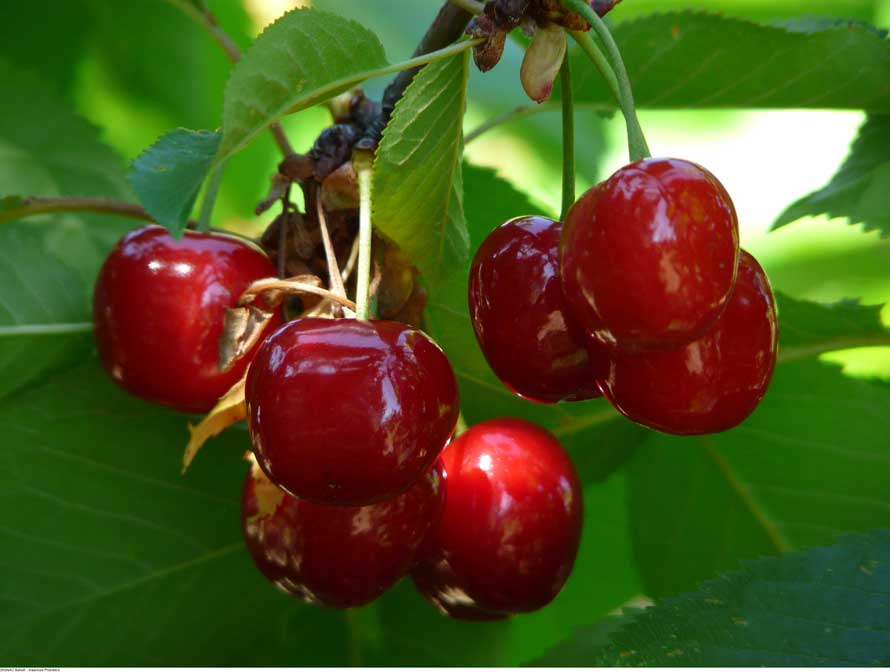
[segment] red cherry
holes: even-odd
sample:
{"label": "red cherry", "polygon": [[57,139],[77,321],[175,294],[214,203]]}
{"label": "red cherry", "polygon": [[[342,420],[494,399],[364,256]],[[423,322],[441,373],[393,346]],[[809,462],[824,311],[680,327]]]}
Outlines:
{"label": "red cherry", "polygon": [[727,191],[711,173],[691,162],[674,159],[646,159],[621,168],[612,177],[584,193],[567,215],[560,245],[562,285],[573,316],[600,341],[628,350],[658,350],[681,346],[701,336],[723,311],[735,281],[739,253],[737,215]]}
{"label": "red cherry", "polygon": [[447,494],[442,515],[418,555],[419,561],[412,574],[421,593],[447,615],[477,619],[541,609],[557,595],[570,574],[579,545],[583,514],[581,485],[567,453],[552,435],[531,423],[516,419],[497,419],[477,424],[454,440],[442,454]]}
{"label": "red cherry", "polygon": [[490,233],[475,255],[469,277],[469,308],[477,340],[492,370],[515,393],[533,401],[545,402],[574,401],[600,396],[582,331],[568,315],[559,276],[558,249],[561,224],[543,217],[528,216],[510,220]]}
{"label": "red cherry", "polygon": [[459,414],[458,389],[446,354],[421,331],[397,322],[342,319],[303,318],[289,323],[273,334],[258,350],[248,374],[246,392],[249,429],[258,461],[271,480],[290,494],[315,503],[361,505],[386,499],[403,492],[431,467],[453,431]]}
{"label": "red cherry", "polygon": [[439,468],[435,467],[404,493],[390,500],[363,507],[334,506],[309,503],[290,496],[271,483],[259,469],[251,469],[246,479],[242,501],[242,531],[249,551],[255,564],[266,577],[284,591],[312,603],[332,607],[345,608],[363,605],[379,597],[408,572],[421,542],[440,513],[443,493]]}
{"label": "red cherry", "polygon": [[[239,238],[223,234],[187,232],[178,242],[159,226],[148,226],[127,234],[110,253],[101,270],[95,287],[93,309],[96,343],[103,365],[117,383],[134,395],[187,412],[200,413],[209,411],[220,397],[241,377],[250,359],[249,354],[224,373],[218,370],[218,339],[223,329],[224,309],[235,305],[242,292],[255,280],[278,275],[274,266],[264,254]],[[276,317],[269,331],[280,323]]]}
{"label": "red cherry", "polygon": [[765,394],[776,362],[778,329],[775,301],[766,275],[754,257],[743,251],[740,258],[738,278],[727,309],[705,336],[676,351],[645,353],[612,352],[608,371],[600,381],[604,394],[618,410],[632,420],[663,432],[682,435],[719,432],[739,424],[751,414]]}

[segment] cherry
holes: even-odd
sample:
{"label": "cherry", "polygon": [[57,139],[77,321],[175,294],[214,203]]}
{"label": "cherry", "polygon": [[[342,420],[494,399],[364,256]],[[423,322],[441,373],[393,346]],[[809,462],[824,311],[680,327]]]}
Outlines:
{"label": "cherry", "polygon": [[397,322],[344,319],[302,318],[281,327],[260,347],[249,370],[246,389],[249,428],[258,462],[273,482],[296,497],[323,504],[364,505],[402,493],[432,465],[453,431],[459,414],[458,390],[451,366],[442,350],[419,330]]}
{"label": "cherry", "polygon": [[601,342],[618,346],[625,350],[652,350],[676,348],[701,336],[723,311],[735,281],[739,253],[737,215],[727,191],[711,173],[694,163],[676,159],[646,159],[623,167],[608,179],[584,193],[567,214],[560,245],[561,275],[566,296],[574,317]]}
{"label": "cherry", "polygon": [[545,217],[526,216],[508,221],[490,233],[475,255],[469,277],[469,304],[472,321],[478,342],[492,370],[514,392],[530,400],[542,402],[575,401],[600,396],[582,331],[568,315],[559,276],[558,249],[561,224]]}
{"label": "cherry", "polygon": [[242,497],[242,532],[254,563],[266,577],[284,591],[312,603],[332,607],[346,608],[360,606],[376,599],[407,574],[420,544],[441,511],[443,489],[439,468],[435,467],[404,493],[390,500],[363,507],[336,506],[313,504],[290,496],[271,483],[260,470],[254,467],[247,475]]}
{"label": "cherry", "polygon": [[743,251],[740,256],[738,279],[726,310],[705,336],[675,351],[646,353],[611,352],[609,367],[600,381],[604,394],[618,410],[632,420],[658,430],[674,434],[699,434],[723,431],[740,423],[751,414],[765,394],[776,362],[778,331],[775,301],[766,275],[754,257]]}
{"label": "cherry", "polygon": [[441,518],[418,553],[418,563],[412,573],[416,585],[423,595],[447,615],[476,620],[539,609],[556,597],[570,574],[579,545],[583,514],[581,485],[567,453],[550,433],[524,420],[506,418],[479,423],[455,439],[441,454],[447,492]]}
{"label": "cherry", "polygon": [[[185,412],[200,413],[209,411],[220,397],[242,376],[250,358],[248,354],[225,373],[218,370],[218,339],[223,329],[224,309],[235,305],[242,292],[255,280],[278,275],[275,268],[264,254],[239,238],[223,234],[187,232],[181,240],[175,240],[161,227],[153,225],[130,232],[113,249],[104,263],[95,286],[93,308],[96,344],[103,365],[117,383],[132,394]],[[278,325],[277,317],[269,330]]]}

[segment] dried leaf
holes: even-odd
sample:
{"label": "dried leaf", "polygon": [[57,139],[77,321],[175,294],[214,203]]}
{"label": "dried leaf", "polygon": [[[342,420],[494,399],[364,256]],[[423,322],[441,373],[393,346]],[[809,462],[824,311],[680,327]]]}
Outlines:
{"label": "dried leaf", "polygon": [[351,162],[346,162],[327,176],[321,186],[322,203],[325,210],[329,211],[352,210],[359,208],[359,195],[357,177],[355,170]]}
{"label": "dried leaf", "polygon": [[225,308],[224,326],[219,338],[218,345],[219,354],[218,367],[221,372],[229,370],[246,352],[250,351],[262,336],[270,321],[276,312],[263,309],[255,305]]}
{"label": "dried leaf", "polygon": [[247,372],[244,376],[236,383],[230,389],[217,403],[211,411],[196,425],[188,425],[190,439],[184,452],[182,473],[185,473],[199,450],[207,440],[219,434],[225,429],[246,417],[245,386]]}
{"label": "dried leaf", "polygon": [[251,462],[251,472],[255,483],[254,490],[258,512],[249,518],[250,521],[260,518],[266,517],[274,513],[285,496],[286,493],[269,480],[258,464],[254,458]]}

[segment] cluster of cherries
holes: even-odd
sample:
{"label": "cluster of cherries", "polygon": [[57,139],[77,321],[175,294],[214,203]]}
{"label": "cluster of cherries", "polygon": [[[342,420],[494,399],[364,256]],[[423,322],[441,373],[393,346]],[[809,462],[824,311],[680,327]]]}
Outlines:
{"label": "cluster of cherries", "polygon": [[736,426],[751,414],[766,392],[776,362],[778,333],[775,300],[765,273],[753,256],[739,249],[737,215],[727,191],[710,172],[691,162],[673,159],[647,159],[626,166],[582,195],[568,212],[564,225],[542,217],[523,217],[506,222],[487,237],[473,260],[469,285],[470,311],[477,339],[493,371],[518,395],[539,402],[579,401],[603,395],[626,417],[656,430],[683,435],[719,432]]}
{"label": "cluster of cherries", "polygon": [[409,573],[422,594],[446,614],[463,619],[494,619],[542,607],[556,597],[572,570],[582,528],[582,490],[565,449],[546,431],[519,419],[484,421],[451,440],[459,415],[458,389],[448,358],[422,331],[391,321],[301,317],[286,323],[275,317],[254,347],[224,372],[218,368],[218,340],[223,331],[225,308],[234,306],[251,283],[277,274],[269,259],[249,242],[226,234],[187,232],[178,242],[159,226],[148,226],[126,235],[105,260],[94,292],[95,337],[102,363],[116,382],[134,395],[190,413],[208,412],[246,373],[245,402],[254,458],[242,494],[242,531],[252,558],[264,575],[286,592],[320,605],[344,608],[370,603]]}
{"label": "cluster of cherries", "polygon": [[[418,329],[395,321],[303,317],[284,323],[275,316],[252,348],[224,372],[218,366],[218,340],[223,331],[224,314],[254,281],[277,275],[269,259],[253,244],[226,234],[189,232],[178,242],[158,226],[149,226],[127,235],[106,259],[95,288],[94,307],[97,346],[105,368],[121,386],[137,396],[187,412],[208,412],[246,373],[245,402],[254,458],[242,494],[242,530],[252,558],[263,574],[286,592],[321,605],[348,608],[373,601],[409,573],[423,595],[448,616],[478,621],[541,608],[558,594],[572,570],[582,529],[582,489],[567,453],[548,432],[520,419],[483,421],[451,441],[459,416],[458,390],[450,363],[439,347]],[[579,401],[604,394],[625,416],[661,431],[684,434],[722,431],[746,419],[764,395],[777,357],[776,306],[766,276],[753,257],[739,250],[736,213],[724,187],[702,167],[680,160],[645,160],[625,167],[580,197],[563,225],[541,217],[515,218],[493,231],[475,255],[469,285],[469,302],[476,335],[493,370],[516,394],[540,402]]]}

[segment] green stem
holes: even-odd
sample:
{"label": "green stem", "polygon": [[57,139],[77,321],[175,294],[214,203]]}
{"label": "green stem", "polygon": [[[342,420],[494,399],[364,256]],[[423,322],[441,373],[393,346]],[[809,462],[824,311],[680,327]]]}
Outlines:
{"label": "green stem", "polygon": [[208,231],[210,227],[210,221],[215,203],[221,183],[226,163],[222,162],[212,171],[205,190],[199,217],[198,226],[198,231]]}
{"label": "green stem", "polygon": [[[569,9],[578,13],[592,26],[608,52],[617,82],[620,97],[619,99],[627,127],[629,151],[631,162],[652,156],[638,119],[634,102],[631,84],[621,53],[608,28],[602,18],[583,0],[562,0],[563,5]],[[578,40],[578,33],[572,32],[573,37]],[[588,40],[592,41],[588,34],[584,33]],[[579,41],[583,49],[583,44]]]}
{"label": "green stem", "polygon": [[372,198],[372,158],[364,152],[357,152],[354,159],[354,163],[358,178],[360,202],[359,211],[359,241],[358,264],[356,280],[356,317],[360,320],[365,320],[369,318],[370,306],[369,296],[372,247],[372,224],[371,220]]}
{"label": "green stem", "polygon": [[34,324],[20,325],[0,326],[0,337],[31,336],[88,333],[93,331],[93,325],[90,321],[81,323]]}
{"label": "green stem", "polygon": [[613,69],[608,60],[592,38],[588,33],[581,31],[568,31],[598,70],[606,82],[616,102],[620,105],[621,101],[621,93],[617,77]]}
{"label": "green stem", "polygon": [[562,134],[563,156],[562,191],[562,209],[560,219],[564,222],[569,210],[575,202],[575,158],[574,135],[574,101],[569,58],[564,58],[560,71],[562,107]]}

